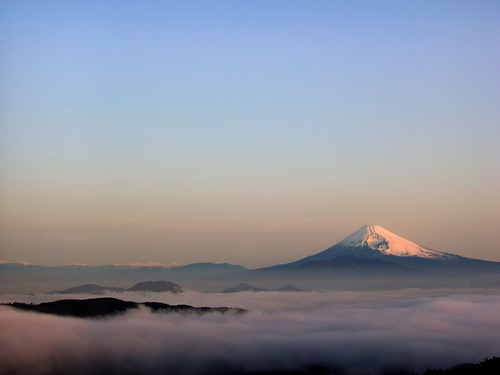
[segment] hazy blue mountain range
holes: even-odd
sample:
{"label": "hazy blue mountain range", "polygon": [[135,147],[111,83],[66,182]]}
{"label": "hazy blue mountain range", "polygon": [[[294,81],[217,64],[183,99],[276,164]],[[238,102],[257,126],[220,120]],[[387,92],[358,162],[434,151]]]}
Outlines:
{"label": "hazy blue mountain range", "polygon": [[48,267],[13,263],[0,264],[0,282],[4,292],[30,289],[34,291],[42,285],[54,285],[53,290],[63,285],[107,283],[123,284],[114,288],[126,288],[122,285],[145,280],[170,280],[192,289],[203,291],[215,291],[226,290],[232,285],[243,282],[249,285],[256,282],[266,285],[266,290],[276,290],[280,285],[287,284],[299,285],[305,289],[388,289],[414,287],[500,287],[500,262],[493,262],[465,257],[426,248],[399,236],[377,225],[365,225],[341,241],[327,249],[289,263],[252,270],[233,264],[198,263],[175,267],[139,267],[121,265]]}
{"label": "hazy blue mountain range", "polygon": [[126,289],[132,283],[137,283],[146,280],[171,280],[177,283],[184,284],[189,287],[196,286],[200,280],[216,280],[223,279],[231,275],[247,271],[245,267],[225,263],[219,264],[206,262],[174,267],[152,266],[105,265],[99,266],[76,265],[58,266],[46,266],[17,263],[0,263],[0,293],[33,292],[40,292],[48,290],[60,290],[70,285],[81,284],[94,284],[104,285],[115,284],[114,288]]}

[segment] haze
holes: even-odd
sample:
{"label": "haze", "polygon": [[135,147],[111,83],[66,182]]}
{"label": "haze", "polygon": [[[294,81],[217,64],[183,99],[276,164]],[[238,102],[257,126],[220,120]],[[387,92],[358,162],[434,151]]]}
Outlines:
{"label": "haze", "polygon": [[[333,293],[238,293],[234,295],[186,293],[179,295],[155,295],[154,299],[177,303],[234,305],[251,309],[248,313],[241,315],[210,314],[206,315],[152,314],[144,309],[109,319],[88,320],[21,312],[0,305],[0,321],[3,330],[0,345],[0,373],[31,374],[36,367],[38,374],[66,373],[72,371],[78,374],[97,373],[143,374],[158,373],[181,374],[239,374],[287,372],[294,373],[314,365],[325,366],[331,370],[320,373],[337,374],[385,374],[421,372],[427,368],[448,368],[464,362],[476,362],[498,354],[500,339],[498,334],[500,299],[499,293],[449,294],[442,290],[438,292],[370,293],[339,292]],[[47,300],[47,296],[11,296],[10,300]],[[144,301],[153,296],[128,294],[126,298]]]}
{"label": "haze", "polygon": [[0,3],[0,180],[0,261],[25,261],[47,265],[152,262],[184,264],[203,261],[236,263],[251,268],[292,261],[332,246],[364,224],[378,224],[426,247],[471,257],[500,261],[497,236],[500,213],[499,187],[500,101],[500,7],[498,1],[411,2],[287,1],[259,2],[122,2],[6,1]]}

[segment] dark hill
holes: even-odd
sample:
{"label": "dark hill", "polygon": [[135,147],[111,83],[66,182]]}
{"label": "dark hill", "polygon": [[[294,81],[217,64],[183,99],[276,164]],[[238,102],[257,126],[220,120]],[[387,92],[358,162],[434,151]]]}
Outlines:
{"label": "dark hill", "polygon": [[465,364],[456,366],[450,369],[445,370],[439,369],[430,369],[425,371],[424,375],[496,375],[500,374],[500,357],[493,357],[490,359],[485,359],[479,363],[473,364]]}
{"label": "dark hill", "polygon": [[139,303],[112,298],[95,298],[91,299],[79,300],[71,299],[61,300],[37,304],[17,303],[19,302],[4,304],[20,310],[63,316],[69,316],[81,318],[100,318],[119,315],[143,306],[156,313],[193,313],[202,314],[211,312],[224,313],[228,312],[235,313],[243,313],[245,309],[222,307],[195,307],[188,305],[172,305],[156,302],[151,302]]}

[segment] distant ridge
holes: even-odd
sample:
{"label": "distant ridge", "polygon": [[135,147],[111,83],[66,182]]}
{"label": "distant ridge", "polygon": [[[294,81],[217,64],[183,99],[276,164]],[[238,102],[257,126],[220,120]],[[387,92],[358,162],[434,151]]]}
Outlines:
{"label": "distant ridge", "polygon": [[107,292],[123,292],[127,291],[136,292],[165,292],[180,293],[184,290],[177,284],[169,281],[147,281],[145,282],[140,282],[127,289],[122,288],[102,286],[95,284],[85,284],[73,287],[63,290],[49,292],[49,294],[103,294]]}
{"label": "distant ridge", "polygon": [[222,293],[233,293],[250,291],[251,292],[274,292],[278,291],[283,292],[297,292],[304,291],[292,285],[288,284],[284,285],[281,287],[277,289],[270,289],[258,288],[250,285],[246,283],[240,283],[240,284],[234,287],[228,288],[222,291]]}
{"label": "distant ridge", "polygon": [[[236,274],[249,270],[243,266],[226,263],[196,263],[178,267],[121,265],[102,265],[98,266],[84,265],[49,266],[15,263],[0,262],[0,293],[40,293],[48,290],[61,291],[62,286],[78,286],[88,284],[99,285],[108,290],[112,287],[142,282],[146,280],[169,280],[191,288],[210,289],[208,285]],[[99,295],[100,291],[95,289],[92,293]],[[215,290],[220,289],[220,285]]]}
{"label": "distant ridge", "polygon": [[112,287],[102,286],[95,284],[84,284],[81,285],[62,290],[54,291],[49,292],[49,294],[102,294],[108,292],[122,292],[126,290],[124,288]]}
{"label": "distant ridge", "polygon": [[59,271],[66,272],[70,271],[75,272],[81,272],[87,270],[95,272],[160,272],[178,274],[188,273],[193,271],[198,272],[203,272],[209,274],[223,274],[234,273],[249,270],[243,266],[227,263],[215,263],[209,262],[193,263],[182,266],[170,266],[158,264],[114,264],[94,265],[72,264],[56,266],[47,266],[25,262],[5,261],[0,261],[0,270],[5,271],[29,271],[36,270],[40,272],[46,271],[55,272]]}
{"label": "distant ridge", "polygon": [[[404,238],[378,225],[364,225],[341,241],[324,250],[291,262],[252,270],[236,265],[225,263],[196,263],[178,267],[146,266],[137,267],[112,265],[98,266],[79,265],[51,267],[14,263],[0,263],[0,293],[10,293],[22,289],[30,293],[39,292],[43,285],[53,289],[63,285],[83,285],[58,292],[71,293],[102,294],[108,291],[119,291],[119,288],[101,287],[97,284],[109,285],[115,282],[119,285],[146,280],[172,280],[190,289],[207,292],[218,292],[228,285],[236,285],[233,289],[250,290],[260,289],[250,285],[301,284],[309,290],[358,290],[444,287],[457,288],[500,287],[500,263],[471,258],[427,248]],[[149,286],[141,290],[154,291],[157,287]],[[236,284],[245,282],[249,287]]]}
{"label": "distant ridge", "polygon": [[140,291],[161,292],[165,292],[180,293],[184,290],[177,284],[169,281],[148,281],[146,282],[140,282],[132,287],[127,289],[127,291]]}
{"label": "distant ridge", "polygon": [[237,285],[238,286],[228,288],[223,290],[222,293],[233,293],[250,291],[251,292],[255,292],[266,291],[266,289],[254,287],[246,283],[241,283]]}

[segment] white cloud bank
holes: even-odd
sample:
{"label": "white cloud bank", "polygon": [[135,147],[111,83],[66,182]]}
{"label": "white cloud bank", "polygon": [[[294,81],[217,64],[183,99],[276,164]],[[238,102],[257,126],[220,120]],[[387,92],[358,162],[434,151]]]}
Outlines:
{"label": "white cloud bank", "polygon": [[328,366],[334,373],[337,367],[350,374],[376,374],[395,369],[403,369],[420,371],[430,367],[448,367],[465,362],[476,362],[488,357],[500,355],[500,295],[445,295],[427,296],[339,292],[335,293],[246,293],[233,295],[188,293],[184,295],[157,294],[155,300],[165,300],[170,303],[190,303],[196,305],[221,305],[248,308],[250,312],[240,316],[212,314],[196,316],[150,314],[147,310],[134,311],[124,316],[100,320],[87,320],[21,312],[5,307],[0,307],[0,373],[32,374],[34,370],[39,374],[78,373],[181,374],[219,374],[249,371],[299,369],[314,365]]}

